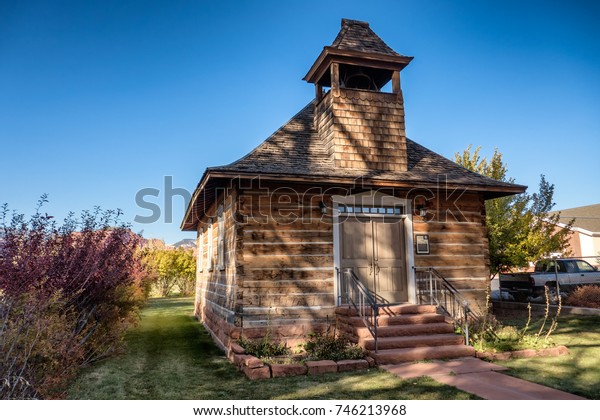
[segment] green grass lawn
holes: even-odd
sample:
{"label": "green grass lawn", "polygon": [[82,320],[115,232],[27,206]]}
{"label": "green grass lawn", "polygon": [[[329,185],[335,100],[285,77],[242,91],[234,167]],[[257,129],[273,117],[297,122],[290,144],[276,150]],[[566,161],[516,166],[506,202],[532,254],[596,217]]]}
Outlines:
{"label": "green grass lawn", "polygon": [[475,397],[451,387],[440,384],[428,378],[404,381],[393,375],[375,369],[356,373],[332,374],[314,377],[306,376],[250,381],[234,368],[214,344],[209,335],[192,316],[193,298],[171,298],[167,299],[152,299],[143,311],[139,326],[131,330],[126,337],[128,349],[125,354],[97,364],[83,371],[71,385],[68,392],[68,399],[271,399],[383,399],[394,400],[417,399],[470,399]]}
{"label": "green grass lawn", "polygon": [[[558,345],[565,345],[570,350],[570,355],[550,358],[541,358],[519,359],[497,363],[511,368],[506,373],[523,379],[582,396],[591,399],[600,399],[600,317],[587,317],[565,316],[560,318],[557,330],[550,338]],[[539,326],[539,320],[529,331],[536,331]]]}

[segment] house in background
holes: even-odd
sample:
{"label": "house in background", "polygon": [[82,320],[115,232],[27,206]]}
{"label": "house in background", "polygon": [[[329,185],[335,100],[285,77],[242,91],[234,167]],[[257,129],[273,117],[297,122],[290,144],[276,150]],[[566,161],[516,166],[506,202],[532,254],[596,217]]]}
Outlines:
{"label": "house in background", "polygon": [[[599,260],[600,258],[600,204],[591,205],[560,210],[560,217],[559,222],[563,222],[558,226],[564,227],[574,218],[574,223],[571,229],[572,233],[570,240],[570,254],[575,257],[583,257],[591,264],[595,266],[600,266]],[[550,212],[552,214],[558,212]]]}
{"label": "house in background", "polygon": [[[323,49],[303,80],[315,85],[315,98],[249,154],[230,164],[206,169],[194,193],[181,225],[183,230],[198,232],[198,265],[195,313],[223,348],[242,334],[250,338],[270,334],[291,343],[336,321],[336,308],[359,299],[371,299],[385,308],[390,316],[431,311],[420,307],[419,273],[428,268],[470,301],[472,309],[483,303],[489,275],[487,232],[485,226],[485,200],[523,192],[526,187],[497,181],[467,170],[406,137],[404,105],[400,74],[413,58],[398,54],[374,33],[368,23],[343,19],[341,29],[332,44]],[[449,332],[431,317],[422,330]]]}

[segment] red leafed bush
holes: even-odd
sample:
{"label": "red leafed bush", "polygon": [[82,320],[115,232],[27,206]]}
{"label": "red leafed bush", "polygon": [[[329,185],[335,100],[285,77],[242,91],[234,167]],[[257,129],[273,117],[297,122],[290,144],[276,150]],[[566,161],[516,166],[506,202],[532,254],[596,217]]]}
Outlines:
{"label": "red leafed bush", "polygon": [[62,396],[67,382],[80,367],[111,355],[120,350],[124,333],[128,327],[136,322],[139,308],[145,299],[141,283],[143,275],[139,255],[140,237],[118,220],[120,212],[95,210],[91,212],[83,212],[78,219],[72,214],[59,226],[52,217],[39,211],[47,199],[43,195],[35,214],[28,220],[22,214],[10,213],[4,204],[0,213],[0,398],[56,398]]}
{"label": "red leafed bush", "polygon": [[600,286],[596,285],[586,285],[579,287],[575,290],[567,297],[566,304],[570,306],[584,307],[600,309]]}

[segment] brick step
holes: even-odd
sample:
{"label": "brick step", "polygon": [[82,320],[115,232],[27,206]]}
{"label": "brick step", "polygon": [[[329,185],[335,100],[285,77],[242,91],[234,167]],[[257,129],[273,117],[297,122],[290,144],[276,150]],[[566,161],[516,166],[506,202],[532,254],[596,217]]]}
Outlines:
{"label": "brick step", "polygon": [[[454,333],[454,326],[445,322],[438,322],[439,323],[397,325],[377,327],[377,333],[378,337],[395,337],[405,336],[428,335]],[[354,327],[354,333],[359,339],[371,337],[369,330],[365,327]]]}
{"label": "brick step", "polygon": [[442,359],[446,359],[475,356],[475,351],[473,347],[464,345],[447,345],[449,346],[425,347],[408,348],[400,349],[381,350],[376,353],[371,351],[370,356],[373,357],[378,365],[395,364],[406,362],[421,360]]}
{"label": "brick step", "polygon": [[[446,318],[444,315],[432,313],[426,313],[424,314],[415,314],[383,315],[378,317],[378,325],[381,326],[401,325],[414,324],[424,324],[446,322]],[[338,316],[338,321],[353,326],[359,327],[364,325],[363,321],[361,317],[346,317]]]}
{"label": "brick step", "polygon": [[[402,314],[415,314],[436,313],[437,309],[434,305],[430,305],[402,304],[398,305],[379,307],[379,316],[387,315],[392,316]],[[358,311],[354,307],[348,306],[340,306],[334,310],[337,315],[349,317],[358,316]],[[370,308],[366,310],[369,314]]]}
{"label": "brick step", "polygon": [[[428,347],[460,345],[464,344],[463,336],[455,334],[435,334],[433,335],[425,335],[394,337],[380,337],[378,340],[378,350],[399,349],[405,348]],[[375,340],[372,338],[360,338],[357,343],[367,350],[375,350]]]}

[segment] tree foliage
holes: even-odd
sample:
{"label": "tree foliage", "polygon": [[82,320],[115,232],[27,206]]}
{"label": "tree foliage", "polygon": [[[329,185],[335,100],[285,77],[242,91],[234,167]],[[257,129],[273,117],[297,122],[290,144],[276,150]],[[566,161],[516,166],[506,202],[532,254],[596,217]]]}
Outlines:
{"label": "tree foliage", "polygon": [[183,295],[191,295],[194,291],[196,266],[196,262],[192,250],[187,250],[183,248],[169,249],[163,249],[156,247],[150,247],[143,250],[143,258],[153,293],[162,297],[167,296],[176,290]]}
{"label": "tree foliage", "polygon": [[84,211],[78,219],[71,213],[60,226],[53,217],[41,211],[41,207],[48,200],[43,196],[34,215],[28,220],[24,215],[9,211],[6,203],[0,210],[0,398],[43,398],[60,396],[67,381],[80,367],[113,354],[120,350],[125,329],[137,321],[137,314],[144,297],[141,289],[142,267],[138,258],[140,237],[119,221],[120,211]]}
{"label": "tree foliage", "polygon": [[[567,249],[572,221],[565,227],[558,226],[560,213],[550,213],[555,204],[553,201],[554,185],[549,183],[541,174],[538,192],[531,194],[524,193],[485,201],[486,222],[488,233],[490,257],[490,264],[493,275],[502,269],[509,269],[526,266],[528,262],[535,261],[556,252],[563,252]],[[496,149],[490,159],[481,156],[479,146],[473,152],[470,145],[465,151],[455,154],[455,161],[459,164],[472,171],[502,182],[514,183],[514,179],[507,177],[507,168],[502,159],[502,154]]]}

